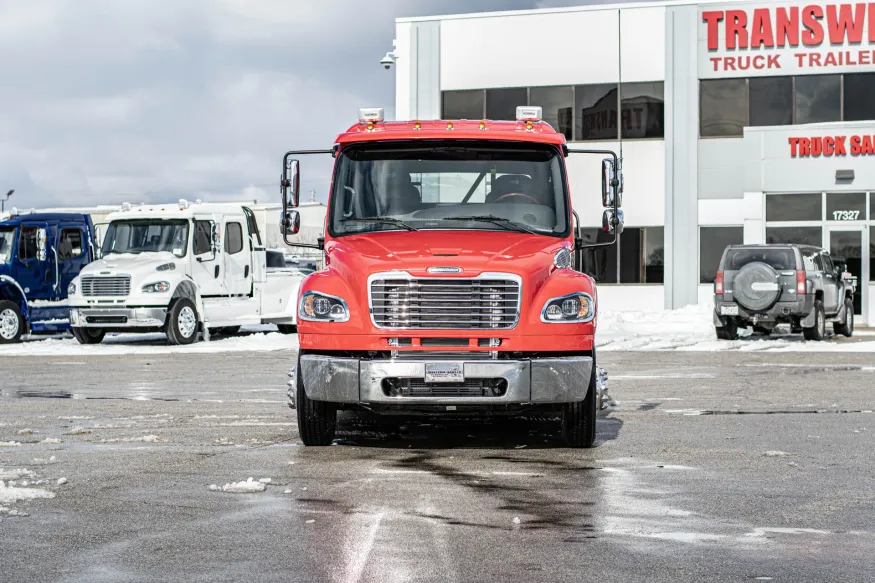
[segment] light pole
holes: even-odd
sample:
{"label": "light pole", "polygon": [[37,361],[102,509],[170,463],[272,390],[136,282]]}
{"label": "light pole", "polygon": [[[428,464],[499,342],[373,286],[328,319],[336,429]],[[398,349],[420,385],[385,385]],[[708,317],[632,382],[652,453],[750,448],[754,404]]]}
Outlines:
{"label": "light pole", "polygon": [[0,213],[4,212],[5,210],[5,202],[11,197],[14,192],[14,189],[10,189],[6,195],[5,199],[1,200],[0,201]]}

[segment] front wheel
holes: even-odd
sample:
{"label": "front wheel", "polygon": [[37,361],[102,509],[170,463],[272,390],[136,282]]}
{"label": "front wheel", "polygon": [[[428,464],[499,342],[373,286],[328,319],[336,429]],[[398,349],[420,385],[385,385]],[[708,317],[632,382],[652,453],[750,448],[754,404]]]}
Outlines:
{"label": "front wheel", "polygon": [[105,331],[99,328],[76,327],[72,327],[71,331],[75,339],[81,344],[85,345],[101,343],[105,336]]}
{"label": "front wheel", "polygon": [[806,340],[817,341],[822,341],[825,336],[825,315],[823,303],[821,300],[816,300],[814,304],[815,320],[814,326],[809,328],[803,328],[803,335]]}
{"label": "front wheel", "polygon": [[166,334],[170,345],[184,345],[191,344],[196,341],[198,330],[198,315],[194,304],[189,298],[179,298],[173,302],[167,316],[166,327]]}
{"label": "front wheel", "polygon": [[593,357],[592,369],[585,401],[566,404],[563,408],[561,418],[563,437],[568,446],[576,448],[591,448],[594,444],[596,436],[597,401],[596,370],[596,361]]}
{"label": "front wheel", "polygon": [[288,335],[297,333],[297,325],[291,325],[279,324],[277,325],[279,333]]}
{"label": "front wheel", "polygon": [[840,323],[837,322],[832,325],[836,334],[840,334],[847,337],[851,337],[853,335],[854,325],[854,306],[853,301],[849,296],[845,300],[844,307],[845,315],[844,322]]}
{"label": "front wheel", "polygon": [[304,387],[301,368],[301,361],[299,355],[296,372],[296,401],[295,406],[297,414],[299,434],[305,446],[326,446],[331,444],[336,433],[337,409],[335,405],[331,403],[311,400],[307,397]]}
{"label": "front wheel", "polygon": [[24,332],[24,319],[18,305],[10,301],[5,300],[0,302],[0,344],[13,343],[19,342]]}

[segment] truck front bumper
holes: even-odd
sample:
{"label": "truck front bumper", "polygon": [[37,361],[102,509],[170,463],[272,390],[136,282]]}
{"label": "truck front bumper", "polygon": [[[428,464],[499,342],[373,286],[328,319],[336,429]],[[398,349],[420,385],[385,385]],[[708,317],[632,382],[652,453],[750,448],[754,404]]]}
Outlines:
{"label": "truck front bumper", "polygon": [[[368,405],[435,405],[452,407],[462,405],[532,405],[569,403],[583,401],[586,397],[593,365],[592,358],[583,356],[511,360],[419,359],[376,360],[316,355],[300,355],[300,370],[292,369],[289,394],[294,404],[297,374],[301,375],[305,393],[309,399],[334,403]],[[448,370],[455,376],[451,382],[435,381],[426,374],[439,375]]]}
{"label": "truck front bumper", "polygon": [[159,328],[164,326],[167,312],[167,307],[139,307],[135,308],[70,308],[70,326],[75,327],[116,328]]}

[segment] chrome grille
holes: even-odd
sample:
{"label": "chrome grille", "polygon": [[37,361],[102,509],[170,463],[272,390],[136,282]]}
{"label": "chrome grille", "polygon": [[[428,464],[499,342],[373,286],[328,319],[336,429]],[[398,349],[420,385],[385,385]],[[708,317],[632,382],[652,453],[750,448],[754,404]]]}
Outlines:
{"label": "chrome grille", "polygon": [[128,296],[130,292],[131,277],[126,275],[124,276],[96,277],[82,277],[80,282],[82,295],[88,297],[123,296]]}
{"label": "chrome grille", "polygon": [[509,277],[484,277],[471,279],[457,278],[424,278],[412,279],[388,276],[371,281],[369,292],[373,322],[376,326],[382,328],[478,329],[508,329],[515,326],[518,319],[521,294],[520,281]]}

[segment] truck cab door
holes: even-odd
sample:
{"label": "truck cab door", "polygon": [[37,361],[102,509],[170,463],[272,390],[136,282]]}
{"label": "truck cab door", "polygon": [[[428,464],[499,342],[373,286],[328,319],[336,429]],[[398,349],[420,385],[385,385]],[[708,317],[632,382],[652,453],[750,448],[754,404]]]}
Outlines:
{"label": "truck cab door", "polygon": [[[14,259],[16,266],[13,276],[24,291],[28,299],[40,299],[44,300],[53,299],[55,268],[54,258],[49,245],[49,231],[47,223],[33,222],[25,222],[19,227],[17,246]],[[45,241],[41,243],[40,238],[43,233],[46,237]]]}
{"label": "truck cab door", "polygon": [[227,217],[223,231],[223,247],[225,267],[225,287],[228,295],[249,295],[252,289],[253,274],[252,269],[252,252],[250,238],[246,236],[245,217]]}
{"label": "truck cab door", "polygon": [[224,261],[222,247],[213,240],[213,234],[219,232],[221,217],[218,217],[219,221],[212,215],[195,216],[193,221],[192,248],[192,276],[202,296],[217,296],[224,295]]}
{"label": "truck cab door", "polygon": [[57,244],[58,271],[60,279],[58,291],[60,298],[65,298],[67,294],[67,287],[89,261],[90,253],[88,235],[83,225],[61,224],[58,231]]}

